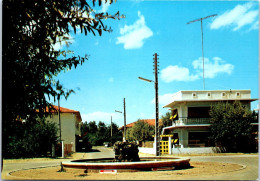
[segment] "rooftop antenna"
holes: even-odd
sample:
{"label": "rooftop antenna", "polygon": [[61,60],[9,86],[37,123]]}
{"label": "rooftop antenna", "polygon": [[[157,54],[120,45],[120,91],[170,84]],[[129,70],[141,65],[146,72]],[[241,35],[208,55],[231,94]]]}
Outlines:
{"label": "rooftop antenna", "polygon": [[213,15],[208,16],[194,20],[188,22],[187,24],[189,24],[193,23],[197,21],[200,21],[201,23],[201,27],[202,41],[202,53],[203,67],[203,87],[205,91],[205,83],[204,68],[204,58],[203,43],[203,25],[202,20],[212,17],[217,16],[217,14],[213,14]]}

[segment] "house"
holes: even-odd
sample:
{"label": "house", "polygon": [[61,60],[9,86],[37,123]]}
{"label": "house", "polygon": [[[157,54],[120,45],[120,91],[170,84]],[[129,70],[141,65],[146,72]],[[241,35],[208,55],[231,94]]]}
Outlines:
{"label": "house", "polygon": [[[80,130],[81,126],[82,119],[79,111],[77,111],[61,107],[60,106],[60,110],[61,130],[61,139],[64,143],[64,151],[65,155],[71,152],[76,152],[77,137],[80,136],[81,132]],[[47,121],[50,121],[56,123],[59,130],[59,122],[58,110],[58,106],[53,105],[53,110],[46,109],[50,114],[51,115],[46,118]],[[59,132],[58,130],[57,136],[60,137],[60,130]]]}
{"label": "house", "polygon": [[[155,119],[140,119],[140,120],[145,122],[149,124],[151,126],[155,126]],[[131,123],[127,124],[126,125],[126,129],[133,127],[134,125],[137,121]],[[160,118],[159,120],[159,124],[161,125],[162,124],[162,120]],[[118,129],[120,130],[124,130],[124,126],[123,126]]]}
{"label": "house", "polygon": [[[196,91],[195,90],[191,91],[180,91],[174,94],[168,104],[163,107],[168,108],[172,111],[173,117],[172,126],[164,127],[162,133],[164,135],[171,135],[167,137],[169,145],[169,154],[176,153],[210,153],[216,151],[214,146],[208,138],[209,134],[210,121],[209,112],[211,106],[219,102],[226,101],[230,102],[239,101],[243,104],[250,108],[251,102],[257,100],[251,98],[251,90],[200,90]],[[175,140],[175,144],[173,144],[173,140]],[[259,123],[254,123],[257,125]]]}
{"label": "house", "polygon": [[[138,139],[139,145],[139,150],[140,152],[153,153],[153,149],[151,152],[149,148],[153,148],[154,146],[154,141],[139,141]],[[155,119],[140,119],[141,122],[142,121],[143,121],[147,123],[151,126],[155,126]],[[126,131],[128,128],[132,128],[135,124],[137,122],[140,120],[134,122],[133,122],[126,125]],[[163,124],[162,119],[159,119],[159,126],[162,126]],[[124,131],[124,126],[123,126],[118,129]],[[143,148],[144,147],[146,148]],[[149,151],[146,151],[147,150]]]}

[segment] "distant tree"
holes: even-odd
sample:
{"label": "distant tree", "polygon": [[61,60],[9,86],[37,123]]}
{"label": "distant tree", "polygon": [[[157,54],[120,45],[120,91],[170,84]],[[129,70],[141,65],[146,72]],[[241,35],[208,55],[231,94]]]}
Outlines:
{"label": "distant tree", "polygon": [[154,126],[150,126],[148,123],[141,120],[138,120],[133,126],[132,128],[128,128],[127,131],[127,139],[131,141],[146,141],[151,140],[153,139],[154,131]]}
{"label": "distant tree", "polygon": [[170,112],[165,113],[167,114],[161,116],[162,122],[162,126],[161,124],[160,129],[161,131],[163,127],[171,126],[172,124],[172,117],[171,119],[172,116]]}
{"label": "distant tree", "polygon": [[[69,34],[71,31],[75,33],[78,31],[87,35],[88,33],[101,35],[103,31],[111,32],[112,30],[103,24],[103,20],[108,18],[117,19],[121,19],[119,12],[114,15],[95,12],[89,3],[95,6],[97,1],[93,0],[88,3],[86,0],[68,0],[64,1],[48,0],[5,0],[3,3],[3,17],[2,64],[2,103],[3,117],[2,115],[3,134],[4,143],[11,144],[14,140],[14,133],[18,125],[17,120],[24,120],[36,122],[37,117],[43,118],[46,112],[45,110],[47,106],[51,106],[50,98],[54,96],[54,101],[60,96],[65,96],[71,92],[71,90],[67,90],[62,86],[57,90],[57,83],[55,77],[59,72],[67,70],[82,64],[89,56],[78,56],[69,51],[54,50],[54,44],[64,42],[69,45]],[[8,145],[3,145],[3,158],[6,154]],[[102,0],[98,0],[98,5],[101,6]],[[108,1],[112,4],[112,0]]]}
{"label": "distant tree", "polygon": [[251,125],[255,118],[251,111],[239,102],[237,101],[233,103],[219,103],[211,107],[210,113],[211,119],[211,124],[210,128],[211,136],[212,140],[218,145],[226,149],[226,151],[231,152],[242,151],[246,151],[249,147],[248,143],[250,142],[252,126]]}
{"label": "distant tree", "polygon": [[118,125],[114,123],[112,123],[112,139],[111,136],[111,126],[110,124],[107,128],[106,135],[106,140],[104,141],[109,142],[111,142],[113,144],[118,141],[122,141],[123,136],[122,135],[122,131],[120,131]]}
{"label": "distant tree", "polygon": [[93,146],[103,145],[104,142],[110,142],[114,143],[117,141],[122,140],[122,132],[118,130],[118,125],[117,125],[114,123],[112,123],[112,139],[111,136],[111,125],[107,125],[103,122],[99,121],[97,126],[96,121],[91,121],[89,122],[84,122],[82,126],[81,133],[83,138],[88,140]]}

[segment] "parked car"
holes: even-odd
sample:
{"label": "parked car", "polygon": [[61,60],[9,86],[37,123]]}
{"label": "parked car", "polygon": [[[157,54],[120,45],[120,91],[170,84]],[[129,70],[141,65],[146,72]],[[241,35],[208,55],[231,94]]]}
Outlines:
{"label": "parked car", "polygon": [[109,142],[104,142],[104,146],[106,147],[110,147],[112,144]]}

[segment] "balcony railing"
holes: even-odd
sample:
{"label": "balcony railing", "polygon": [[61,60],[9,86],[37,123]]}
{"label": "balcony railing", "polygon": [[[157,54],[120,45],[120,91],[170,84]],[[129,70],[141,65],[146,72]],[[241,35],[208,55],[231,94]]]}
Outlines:
{"label": "balcony railing", "polygon": [[190,118],[184,117],[186,118],[179,118],[179,119],[174,121],[173,124],[174,125],[178,126],[181,125],[190,125],[205,124],[210,124],[210,118]]}

